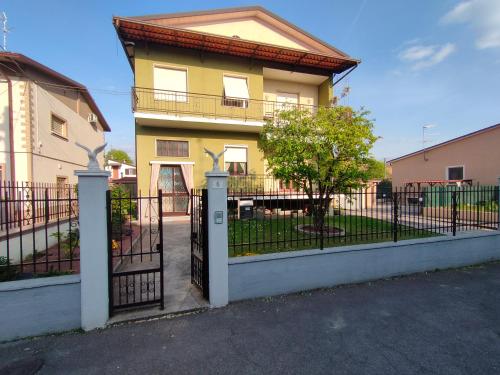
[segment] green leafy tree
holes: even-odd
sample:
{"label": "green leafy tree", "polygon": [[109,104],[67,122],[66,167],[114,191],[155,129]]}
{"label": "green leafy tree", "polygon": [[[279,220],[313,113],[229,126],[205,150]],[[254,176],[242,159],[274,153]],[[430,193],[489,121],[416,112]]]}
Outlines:
{"label": "green leafy tree", "polygon": [[107,162],[110,160],[128,164],[132,164],[132,160],[128,154],[128,153],[122,150],[118,149],[110,149],[105,155],[105,161]]}
{"label": "green leafy tree", "polygon": [[383,179],[387,177],[385,162],[378,160],[374,158],[369,158],[367,161],[367,175],[368,179]]}
{"label": "green leafy tree", "polygon": [[263,127],[259,141],[259,147],[262,151],[274,176],[304,189],[310,200],[314,224],[317,230],[324,229],[324,218],[331,202],[333,193],[341,193],[360,187],[368,178],[368,164],[370,157],[369,152],[377,138],[372,134],[373,124],[367,117],[368,111],[357,111],[345,106],[337,106],[330,108],[321,108],[315,113],[305,110],[295,109],[277,112],[276,120],[267,122]]}

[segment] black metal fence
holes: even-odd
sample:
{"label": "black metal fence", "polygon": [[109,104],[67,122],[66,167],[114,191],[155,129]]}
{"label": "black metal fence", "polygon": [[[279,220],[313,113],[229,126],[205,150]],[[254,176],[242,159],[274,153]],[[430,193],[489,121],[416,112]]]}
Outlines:
{"label": "black metal fence", "polygon": [[252,193],[243,188],[240,192],[230,191],[228,195],[228,214],[229,256],[249,255],[284,251],[317,248],[376,242],[391,241],[446,235],[454,236],[460,232],[497,230],[499,225],[498,186],[481,186],[463,187],[449,186],[438,189],[394,189],[378,195],[376,185],[367,189],[353,190],[341,193],[334,193],[327,197],[329,203],[325,213],[323,226],[315,213],[322,198],[316,193],[311,196],[302,191],[279,191],[263,192],[256,190]]}
{"label": "black metal fence", "polygon": [[128,308],[145,305],[157,304],[164,309],[163,236],[163,221],[162,194],[160,189],[157,196],[135,196],[122,189],[116,188],[107,192],[108,252],[109,308],[111,316],[118,309]]}
{"label": "black metal fence", "polygon": [[0,183],[0,281],[6,281],[37,276],[75,273],[79,273],[79,251],[78,200],[76,186],[68,185],[22,182],[24,183],[8,183]]}
{"label": "black metal fence", "polygon": [[201,289],[205,299],[209,300],[209,269],[208,246],[208,194],[207,189],[192,189],[190,202],[191,216],[191,283]]}

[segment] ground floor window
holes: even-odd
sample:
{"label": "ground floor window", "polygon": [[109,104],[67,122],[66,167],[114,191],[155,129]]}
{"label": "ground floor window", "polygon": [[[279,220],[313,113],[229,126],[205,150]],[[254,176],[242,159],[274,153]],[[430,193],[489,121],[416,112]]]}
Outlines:
{"label": "ground floor window", "polygon": [[230,175],[247,175],[247,148],[242,146],[225,146],[226,152],[224,153],[225,171],[229,172]]}
{"label": "ground floor window", "polygon": [[166,140],[156,140],[156,152],[157,156],[183,157],[189,157],[189,145],[188,141]]}
{"label": "ground floor window", "polygon": [[245,162],[226,162],[225,165],[225,171],[229,172],[230,175],[246,175],[247,173],[247,163]]}
{"label": "ground floor window", "polygon": [[450,180],[463,180],[464,178],[464,167],[462,166],[454,166],[452,167],[448,167],[447,170],[447,179]]}

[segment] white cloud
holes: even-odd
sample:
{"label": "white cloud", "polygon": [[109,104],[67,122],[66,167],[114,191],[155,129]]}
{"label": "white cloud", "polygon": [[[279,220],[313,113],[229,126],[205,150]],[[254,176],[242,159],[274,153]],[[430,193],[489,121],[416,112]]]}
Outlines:
{"label": "white cloud", "polygon": [[399,58],[403,61],[412,63],[411,70],[419,70],[431,67],[443,61],[457,49],[453,43],[447,43],[443,45],[420,45],[412,46],[404,50],[399,54]]}
{"label": "white cloud", "polygon": [[400,59],[406,61],[410,61],[410,62],[418,60],[429,57],[430,56],[435,53],[435,50],[436,46],[423,46],[417,45],[419,46],[413,46],[406,49],[399,54]]}
{"label": "white cloud", "polygon": [[475,44],[478,49],[495,48],[500,48],[500,0],[467,0],[462,1],[446,14],[442,17],[441,22],[445,24],[449,24],[464,23],[470,25],[478,34]]}

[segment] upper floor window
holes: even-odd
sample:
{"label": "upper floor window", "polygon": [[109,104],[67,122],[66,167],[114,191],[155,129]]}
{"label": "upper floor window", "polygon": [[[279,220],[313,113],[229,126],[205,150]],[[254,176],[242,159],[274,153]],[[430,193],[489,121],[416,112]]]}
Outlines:
{"label": "upper floor window", "polygon": [[454,166],[452,167],[448,167],[447,170],[447,174],[448,180],[463,180],[464,178],[464,167],[462,166]]}
{"label": "upper floor window", "polygon": [[295,93],[289,93],[281,92],[277,94],[276,102],[277,100],[277,110],[291,110],[298,107],[299,101],[299,95]]}
{"label": "upper floor window", "polygon": [[228,76],[223,76],[224,94],[223,105],[244,108],[248,107],[249,96],[248,83],[246,77]]}
{"label": "upper floor window", "polygon": [[56,135],[65,138],[67,138],[67,122],[63,119],[53,114],[51,116],[51,132]]}
{"label": "upper floor window", "polygon": [[226,152],[224,153],[225,171],[229,172],[230,175],[247,175],[247,148],[239,146],[225,146]]}
{"label": "upper floor window", "polygon": [[189,157],[189,145],[187,141],[162,140],[157,140],[156,142],[157,156],[183,157]]}
{"label": "upper floor window", "polygon": [[154,69],[154,99],[159,100],[181,102],[187,102],[187,70],[185,69],[163,67],[155,66]]}

